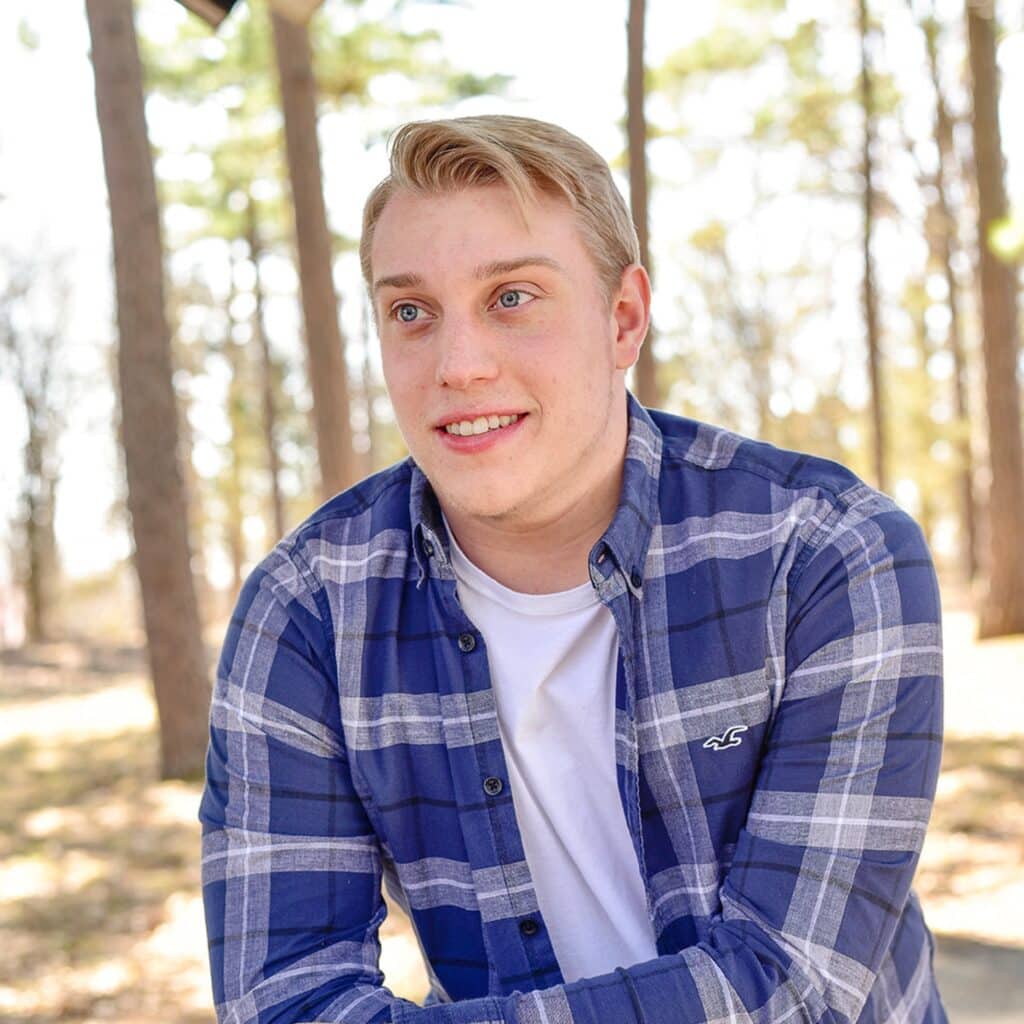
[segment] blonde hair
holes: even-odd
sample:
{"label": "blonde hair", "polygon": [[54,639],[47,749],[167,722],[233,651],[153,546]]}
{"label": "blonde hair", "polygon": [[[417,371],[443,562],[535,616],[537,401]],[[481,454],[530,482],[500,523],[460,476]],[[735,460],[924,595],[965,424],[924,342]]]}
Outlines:
{"label": "blonde hair", "polygon": [[370,253],[375,226],[389,198],[400,189],[422,193],[441,193],[494,184],[507,185],[522,211],[539,194],[564,198],[575,211],[583,243],[590,254],[609,298],[620,283],[623,269],[640,261],[639,243],[632,220],[604,159],[582,140],[556,125],[528,118],[503,115],[487,115],[444,120],[413,122],[401,126],[390,139],[390,174],[372,190],[364,207],[360,254],[362,272],[368,287],[372,288]]}

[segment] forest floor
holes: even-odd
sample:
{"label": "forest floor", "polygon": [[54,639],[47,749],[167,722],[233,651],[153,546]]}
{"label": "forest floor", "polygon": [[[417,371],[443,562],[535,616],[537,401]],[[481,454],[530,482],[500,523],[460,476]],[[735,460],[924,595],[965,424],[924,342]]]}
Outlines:
{"label": "forest floor", "polygon": [[[4,767],[0,820],[0,1019],[11,1024],[117,1021],[123,1024],[211,1024],[212,1015],[199,884],[197,808],[200,786],[157,780],[154,708],[147,687],[142,653],[135,649],[66,641],[0,654],[0,762]],[[954,1024],[1024,1024],[1024,637],[976,643],[972,616],[954,608],[946,618],[946,743],[937,802],[915,885],[938,941],[937,964],[941,991]],[[414,1000],[424,994],[424,976],[416,944],[398,911],[385,924],[383,966],[392,990]]]}

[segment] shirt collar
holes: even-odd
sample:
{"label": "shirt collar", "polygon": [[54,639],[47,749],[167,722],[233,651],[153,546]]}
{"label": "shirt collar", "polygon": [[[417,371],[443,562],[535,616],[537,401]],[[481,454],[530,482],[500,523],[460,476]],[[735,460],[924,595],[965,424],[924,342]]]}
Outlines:
{"label": "shirt collar", "polygon": [[[592,581],[600,589],[617,569],[628,590],[639,596],[643,584],[644,564],[653,526],[656,520],[662,447],[661,432],[648,413],[631,394],[627,392],[629,425],[619,505],[611,523],[590,553],[590,568]],[[437,565],[439,575],[451,576],[448,538],[436,496],[425,476],[415,463],[411,461],[410,511],[413,551],[419,570],[419,586],[431,572],[431,562]]]}
{"label": "shirt collar", "polygon": [[[600,540],[594,545],[590,557],[592,580],[596,570],[600,579],[608,580],[616,567],[630,591],[639,596],[643,583],[645,561],[653,527],[657,519],[662,449],[662,435],[652,418],[631,393],[627,392],[629,427],[619,505],[611,523]],[[605,569],[609,554],[614,563],[611,568]]]}

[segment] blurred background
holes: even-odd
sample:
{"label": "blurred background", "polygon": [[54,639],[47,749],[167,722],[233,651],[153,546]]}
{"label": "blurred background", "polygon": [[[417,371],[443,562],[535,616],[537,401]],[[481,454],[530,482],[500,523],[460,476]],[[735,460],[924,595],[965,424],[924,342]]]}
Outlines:
{"label": "blurred background", "polygon": [[[1024,6],[959,0],[724,0],[696,5],[663,0],[453,0],[243,0],[214,28],[229,0],[192,0],[207,19],[171,0],[94,0],[56,4],[9,0],[0,7],[0,647],[0,1020],[12,1022],[212,1022],[199,878],[197,812],[210,685],[221,638],[242,579],[270,547],[332,493],[405,455],[386,395],[356,253],[363,197],[386,172],[386,134],[404,120],[490,111],[558,121],[609,159],[630,202],[655,283],[654,330],[631,384],[643,402],[841,461],[896,498],[925,528],[940,574],[945,607],[947,739],[936,807],[915,884],[938,942],[940,985],[954,1022],[1024,1022],[1024,458],[1022,454],[1020,290],[1024,237]],[[397,909],[384,925],[383,964],[390,986],[412,999],[426,992],[417,946]]]}

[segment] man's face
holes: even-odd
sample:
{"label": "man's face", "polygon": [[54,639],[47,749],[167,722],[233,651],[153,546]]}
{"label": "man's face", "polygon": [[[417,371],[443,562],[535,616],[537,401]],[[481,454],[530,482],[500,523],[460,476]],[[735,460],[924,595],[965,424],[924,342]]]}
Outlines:
{"label": "man's face", "polygon": [[385,379],[399,425],[413,457],[429,479],[447,513],[527,525],[559,517],[620,469],[626,433],[624,372],[634,360],[647,323],[645,298],[642,324],[623,331],[623,322],[642,315],[613,294],[609,299],[581,239],[573,212],[566,202],[544,196],[528,206],[525,220],[506,186],[495,185],[430,196],[398,191],[387,203],[376,225],[371,250],[374,297]]}

